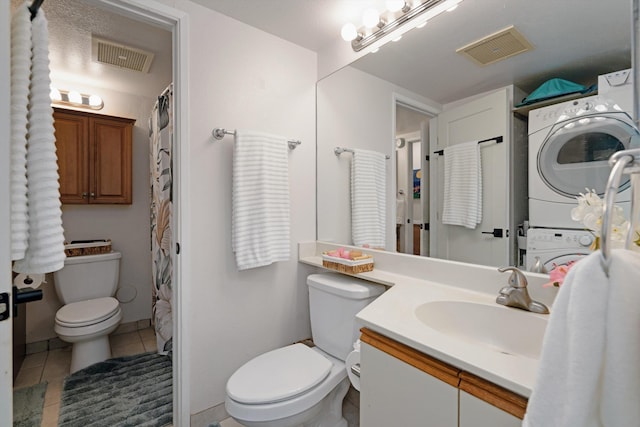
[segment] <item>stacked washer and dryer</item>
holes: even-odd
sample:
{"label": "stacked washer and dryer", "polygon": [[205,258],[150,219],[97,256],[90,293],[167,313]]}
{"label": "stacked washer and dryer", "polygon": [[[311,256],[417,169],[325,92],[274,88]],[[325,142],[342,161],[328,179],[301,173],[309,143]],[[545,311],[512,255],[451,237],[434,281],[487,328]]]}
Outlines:
{"label": "stacked washer and dryer", "polygon": [[[527,237],[526,268],[533,271],[543,265],[548,272],[556,265],[565,264],[589,254],[594,237],[589,231],[584,230],[581,224],[571,219],[571,211],[577,204],[576,196],[592,188],[602,197],[604,193],[610,171],[608,159],[614,152],[635,147],[640,136],[633,122],[633,87],[631,70],[624,70],[599,76],[598,81],[599,94],[556,104],[529,111],[529,150],[528,154],[529,194],[529,227]],[[621,184],[616,201],[628,212],[630,204],[629,180]]]}

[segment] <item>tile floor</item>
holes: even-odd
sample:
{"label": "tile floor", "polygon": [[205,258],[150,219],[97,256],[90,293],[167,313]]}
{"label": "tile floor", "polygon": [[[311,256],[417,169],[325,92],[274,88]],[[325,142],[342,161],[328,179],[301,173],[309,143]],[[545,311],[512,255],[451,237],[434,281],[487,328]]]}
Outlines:
{"label": "tile floor", "polygon": [[[42,382],[48,383],[44,404],[43,417],[41,427],[57,427],[63,381],[69,373],[71,354],[71,347],[58,349],[27,355],[15,381],[14,388],[26,387]],[[128,356],[156,350],[155,332],[151,327],[131,332],[110,336],[113,357]],[[358,395],[351,390],[343,402],[343,413],[348,422],[348,427],[359,427],[358,405]],[[244,427],[231,418],[227,418],[220,423],[222,427]]]}
{"label": "tile floor", "polygon": [[[71,347],[58,349],[27,355],[14,383],[14,388],[26,387],[42,382],[48,383],[44,404],[42,427],[53,427],[57,426],[63,380],[69,373],[71,354]],[[152,328],[148,328],[117,335],[112,335],[110,339],[113,357],[128,356],[156,350],[155,334]]]}

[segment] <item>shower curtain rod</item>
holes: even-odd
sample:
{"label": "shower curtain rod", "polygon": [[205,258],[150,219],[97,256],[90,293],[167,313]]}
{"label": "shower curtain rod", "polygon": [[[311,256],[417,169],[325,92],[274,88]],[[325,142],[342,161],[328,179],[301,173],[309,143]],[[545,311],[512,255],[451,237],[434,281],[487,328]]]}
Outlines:
{"label": "shower curtain rod", "polygon": [[[236,130],[228,130],[224,128],[214,128],[212,131],[212,136],[217,140],[222,140],[225,135],[236,135]],[[288,140],[287,142],[290,150],[292,150],[302,143],[300,140]]]}
{"label": "shower curtain rod", "polygon": [[[345,152],[354,153],[354,150],[349,148],[341,147],[335,147],[334,152],[336,156],[338,156],[342,153]],[[385,159],[390,159],[390,155],[385,155]]]}
{"label": "shower curtain rod", "polygon": [[[495,141],[497,145],[503,142],[503,136],[498,136],[496,137],[490,138],[483,140],[478,141],[478,144],[482,144],[482,143]],[[434,151],[433,154],[444,155],[444,150],[436,150],[438,151]]]}
{"label": "shower curtain rod", "polygon": [[30,6],[28,7],[30,11],[31,15],[31,20],[33,20],[37,14],[38,11],[44,1],[45,0],[34,0]]}

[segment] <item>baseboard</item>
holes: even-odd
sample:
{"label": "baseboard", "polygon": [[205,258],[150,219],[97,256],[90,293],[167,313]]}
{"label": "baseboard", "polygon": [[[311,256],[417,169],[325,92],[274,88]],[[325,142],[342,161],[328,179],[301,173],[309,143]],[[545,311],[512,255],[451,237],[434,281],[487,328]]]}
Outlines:
{"label": "baseboard", "polygon": [[[57,337],[30,343],[26,343],[26,355],[31,354],[63,348],[70,346],[71,344],[63,341]],[[151,319],[143,319],[141,320],[120,324],[116,330],[110,335],[118,335],[148,328],[151,326]]]}
{"label": "baseboard", "polygon": [[207,409],[203,411],[191,415],[190,423],[190,427],[208,427],[212,424],[223,420],[229,417],[229,416],[225,408],[224,403],[222,403]]}

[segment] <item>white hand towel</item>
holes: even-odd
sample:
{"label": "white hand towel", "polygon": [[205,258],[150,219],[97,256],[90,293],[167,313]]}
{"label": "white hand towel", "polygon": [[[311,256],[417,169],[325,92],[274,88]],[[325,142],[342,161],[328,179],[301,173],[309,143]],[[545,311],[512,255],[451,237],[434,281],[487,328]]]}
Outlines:
{"label": "white hand towel", "polygon": [[11,21],[11,73],[10,158],[10,200],[11,212],[10,216],[11,230],[11,260],[23,259],[27,250],[29,232],[28,227],[27,182],[26,158],[27,148],[27,123],[31,66],[31,27],[29,3],[25,1],[15,12]]}
{"label": "white hand towel", "polygon": [[640,288],[638,281],[640,274],[640,254],[625,250],[614,250],[611,256],[610,273],[608,279],[602,269],[599,251],[584,258],[572,268],[556,298],[544,340],[543,349],[536,381],[523,423],[523,427],[625,427],[637,424],[640,419],[640,312]]}
{"label": "white hand towel", "polygon": [[451,146],[444,149],[444,195],[442,220],[443,224],[463,226],[472,229],[482,222],[482,180],[480,148],[476,140]]}
{"label": "white hand towel", "polygon": [[353,244],[357,246],[369,245],[371,247],[384,248],[386,233],[386,159],[384,154],[368,150],[354,149],[351,166],[351,223]]}
{"label": "white hand towel", "polygon": [[264,266],[280,261],[290,260],[290,208],[288,158],[288,144],[285,138],[269,134],[237,130],[233,153],[232,216],[232,247],[235,254],[238,269],[242,270]]}
{"label": "white hand towel", "polygon": [[57,164],[53,119],[53,113],[49,96],[50,88],[47,22],[43,12],[41,8],[32,22],[32,66],[29,111],[27,163],[29,230],[28,247],[24,258],[14,263],[14,271],[21,273],[45,273],[57,271],[64,266],[65,255],[61,205],[59,191]]}

